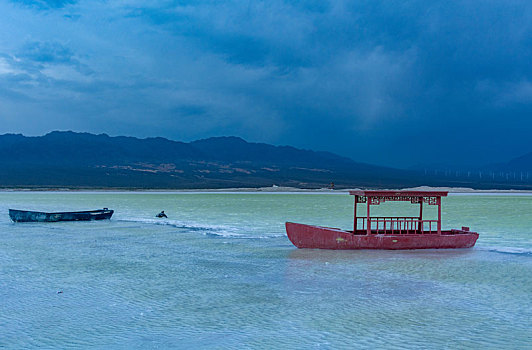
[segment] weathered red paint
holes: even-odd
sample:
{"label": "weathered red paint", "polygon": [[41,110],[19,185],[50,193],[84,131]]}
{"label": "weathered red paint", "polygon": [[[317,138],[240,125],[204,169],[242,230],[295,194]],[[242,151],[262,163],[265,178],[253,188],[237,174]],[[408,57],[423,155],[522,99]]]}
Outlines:
{"label": "weathered red paint", "polygon": [[[297,248],[328,249],[431,249],[454,248],[468,248],[473,247],[479,237],[478,233],[469,231],[469,227],[464,227],[460,230],[441,230],[441,197],[446,196],[448,192],[406,191],[353,191],[349,193],[355,195],[354,226],[353,232],[336,228],[325,227],[286,222],[286,229],[288,237]],[[387,218],[370,216],[370,205],[377,205],[382,202],[391,200],[402,201],[409,201],[420,204],[420,218],[404,217],[397,217]],[[422,208],[423,202],[433,205],[438,205],[438,220],[422,220]],[[356,218],[356,207],[357,203],[367,203],[367,216],[362,218]],[[437,230],[432,230],[432,223],[437,223]],[[429,230],[424,229],[428,224]]]}
{"label": "weathered red paint", "polygon": [[452,248],[471,248],[479,237],[478,233],[453,230],[444,231],[440,234],[369,234],[355,234],[350,231],[346,231],[339,229],[316,226],[287,222],[286,228],[289,239],[297,248],[326,249],[388,249],[392,250],[399,249],[429,249]]}

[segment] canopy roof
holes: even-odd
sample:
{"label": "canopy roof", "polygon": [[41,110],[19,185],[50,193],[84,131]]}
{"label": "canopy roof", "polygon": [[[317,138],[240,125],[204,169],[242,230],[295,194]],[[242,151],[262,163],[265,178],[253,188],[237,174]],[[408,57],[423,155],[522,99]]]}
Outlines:
{"label": "canopy roof", "polygon": [[446,191],[404,191],[382,190],[359,190],[355,191],[350,191],[349,194],[352,195],[371,197],[431,197],[443,197],[447,196],[448,192]]}

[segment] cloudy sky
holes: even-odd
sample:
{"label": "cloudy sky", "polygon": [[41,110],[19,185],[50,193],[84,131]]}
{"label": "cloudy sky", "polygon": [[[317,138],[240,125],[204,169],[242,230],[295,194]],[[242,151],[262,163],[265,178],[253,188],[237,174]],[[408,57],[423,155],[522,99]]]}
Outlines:
{"label": "cloudy sky", "polygon": [[332,151],[360,161],[406,167],[418,163],[482,164],[506,159],[532,151],[532,1],[528,0],[367,0],[251,1],[29,0],[0,0],[0,133],[44,134],[57,129],[142,137],[159,136],[185,141],[213,136],[234,135],[252,141]]}

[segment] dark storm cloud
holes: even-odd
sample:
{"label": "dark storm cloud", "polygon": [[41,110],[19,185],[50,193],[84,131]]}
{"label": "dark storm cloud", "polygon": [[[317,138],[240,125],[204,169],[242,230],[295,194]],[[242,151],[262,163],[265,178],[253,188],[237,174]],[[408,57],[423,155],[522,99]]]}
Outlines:
{"label": "dark storm cloud", "polygon": [[[19,119],[36,112],[27,106],[17,109],[17,101],[10,94],[19,94],[48,107],[46,127],[37,120],[27,132],[43,133],[50,128],[74,128],[78,130],[142,136],[161,136],[187,140],[214,135],[236,135],[252,140],[334,151],[361,160],[397,165],[424,162],[488,162],[494,159],[502,159],[532,150],[527,131],[531,128],[532,84],[532,4],[526,0],[498,1],[285,1],[266,1],[125,1],[120,3],[99,1],[27,1],[17,2],[52,11],[30,11],[21,6],[0,8],[11,15],[4,23],[6,29],[22,26],[22,30],[12,31],[13,40],[0,41],[0,102],[4,102],[4,111],[19,115]],[[7,131],[24,132],[22,124],[11,122]],[[34,16],[29,25],[26,16]]]}
{"label": "dark storm cloud", "polygon": [[26,6],[33,7],[40,9],[58,9],[77,2],[78,1],[72,0],[10,0],[14,3],[21,4]]}
{"label": "dark storm cloud", "polygon": [[66,46],[58,42],[53,41],[49,42],[30,41],[23,43],[19,49],[15,51],[13,55],[0,54],[0,58],[5,66],[11,67],[12,71],[4,77],[5,81],[24,83],[30,81],[41,84],[44,80],[48,84],[55,82],[59,84],[62,79],[55,74],[50,74],[53,69],[59,69],[69,67],[78,74],[83,75],[90,75],[92,72],[89,67],[79,61],[74,52]]}
{"label": "dark storm cloud", "polygon": [[74,55],[70,49],[56,42],[29,42],[24,44],[17,56],[21,58],[30,60],[41,63],[70,64],[74,62]]}

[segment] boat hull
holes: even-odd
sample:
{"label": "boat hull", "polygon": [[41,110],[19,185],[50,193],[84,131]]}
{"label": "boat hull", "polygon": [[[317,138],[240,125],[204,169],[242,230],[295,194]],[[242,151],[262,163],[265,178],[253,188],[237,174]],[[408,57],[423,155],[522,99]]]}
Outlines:
{"label": "boat hull", "polygon": [[440,234],[368,234],[355,233],[339,229],[286,222],[286,229],[288,237],[293,244],[298,248],[347,250],[356,249],[376,249],[395,250],[418,249],[434,249],[467,248],[473,247],[479,236],[477,233],[473,232],[457,230],[444,231]]}
{"label": "boat hull", "polygon": [[89,211],[69,212],[61,212],[51,213],[32,211],[28,211],[9,209],[9,216],[13,222],[48,222],[71,221],[86,221],[110,219],[114,212],[113,210],[106,209]]}

